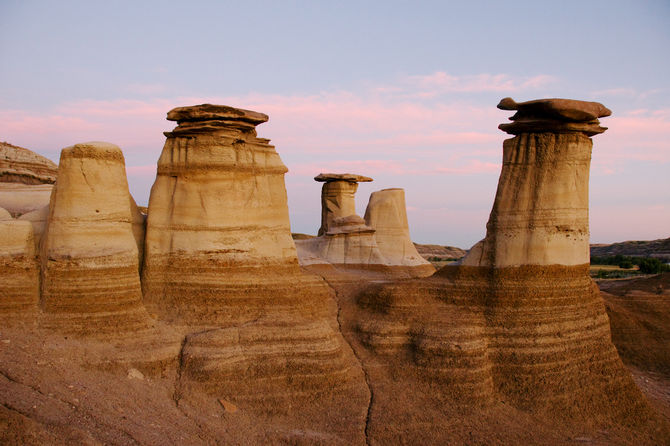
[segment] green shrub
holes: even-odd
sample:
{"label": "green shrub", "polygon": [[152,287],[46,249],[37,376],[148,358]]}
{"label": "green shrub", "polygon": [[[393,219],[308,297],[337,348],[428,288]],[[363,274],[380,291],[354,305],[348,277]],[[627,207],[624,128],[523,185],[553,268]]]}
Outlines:
{"label": "green shrub", "polygon": [[646,274],[657,274],[664,270],[663,265],[659,259],[648,257],[644,258],[640,261],[639,268],[641,273]]}

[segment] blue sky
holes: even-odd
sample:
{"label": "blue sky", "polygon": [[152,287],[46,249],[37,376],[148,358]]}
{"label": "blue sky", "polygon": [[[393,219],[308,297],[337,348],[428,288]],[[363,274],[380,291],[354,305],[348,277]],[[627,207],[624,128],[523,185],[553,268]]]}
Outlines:
{"label": "blue sky", "polygon": [[372,176],[376,181],[361,186],[357,198],[361,216],[370,192],[387,187],[405,187],[412,236],[416,241],[450,244],[467,248],[483,236],[498,177],[504,134],[496,129],[510,115],[494,107],[503,96],[526,100],[550,96],[600,101],[614,111],[612,117],[601,120],[611,130],[595,138],[591,180],[591,233],[593,242],[670,237],[670,3],[663,1],[376,2],[230,2],[20,1],[0,0],[0,138],[57,160],[60,148],[86,140],[106,140],[124,149],[131,191],[139,203],[146,203],[164,138],[161,132],[174,127],[164,116],[171,107],[208,102],[237,106],[270,114],[270,121],[257,129],[260,136],[270,138],[290,171],[286,180],[293,231],[315,233],[319,225],[319,185],[311,179],[322,170],[347,171]]}

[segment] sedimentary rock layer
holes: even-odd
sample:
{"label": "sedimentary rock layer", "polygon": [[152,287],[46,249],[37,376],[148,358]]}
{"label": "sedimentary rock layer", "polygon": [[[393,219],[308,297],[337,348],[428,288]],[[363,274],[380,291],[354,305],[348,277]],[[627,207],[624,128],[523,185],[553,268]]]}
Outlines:
{"label": "sedimentary rock layer", "polygon": [[12,145],[5,142],[0,142],[0,182],[6,182],[26,184],[37,184],[54,183],[56,179],[57,167],[52,161],[27,149]]}
{"label": "sedimentary rock layer", "polygon": [[13,220],[0,207],[0,320],[7,324],[18,321],[34,319],[38,310],[39,296],[39,268],[36,260],[32,226],[29,222]]}
{"label": "sedimentary rock layer", "polygon": [[137,329],[146,325],[146,314],[141,304],[141,289],[138,270],[138,251],[132,228],[131,201],[126,178],[123,154],[118,147],[110,143],[93,142],[78,144],[62,150],[60,160],[58,178],[51,200],[49,214],[41,248],[42,278],[42,307],[46,315],[45,324],[65,331],[94,333]]}
{"label": "sedimentary rock layer", "polygon": [[0,206],[7,210],[15,218],[32,211],[48,206],[53,186],[52,184],[36,184],[10,183],[0,182]]}

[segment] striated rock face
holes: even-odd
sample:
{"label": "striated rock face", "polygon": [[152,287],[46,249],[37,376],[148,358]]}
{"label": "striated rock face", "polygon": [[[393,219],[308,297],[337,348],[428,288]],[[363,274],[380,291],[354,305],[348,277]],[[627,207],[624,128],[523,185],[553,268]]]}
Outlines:
{"label": "striated rock face", "polygon": [[[593,131],[579,131],[582,127],[563,129],[562,123],[582,123],[589,126],[598,126],[596,115],[605,116],[611,112],[599,104],[568,100],[543,100],[517,104],[509,99],[501,101],[499,108],[508,109],[515,107],[518,111],[512,124],[502,124],[501,129],[517,135],[503,143],[503,165],[495,200],[489,219],[486,238],[474,246],[462,262],[463,265],[501,267],[527,265],[580,265],[589,263],[588,184],[592,142],[589,136]],[[554,128],[551,123],[559,123]]]}
{"label": "striated rock face", "polygon": [[50,184],[55,183],[58,166],[50,160],[31,151],[5,142],[0,142],[0,182],[28,184]]}
{"label": "striated rock face", "polygon": [[138,270],[138,251],[132,228],[131,199],[128,189],[123,155],[118,147],[110,143],[93,142],[79,144],[63,149],[59,166],[58,179],[51,198],[50,209],[41,247],[42,279],[42,309],[46,313],[45,324],[65,331],[93,333],[138,329],[145,326],[147,316],[141,304],[141,288]]}
{"label": "striated rock face", "polygon": [[[203,316],[216,321],[227,319],[239,320],[238,309],[246,306],[241,304],[252,297],[242,298],[239,289],[256,288],[256,282],[266,282],[258,288],[264,290],[272,280],[298,274],[299,269],[294,245],[290,235],[286,193],[283,176],[287,169],[268,140],[256,137],[255,125],[267,121],[267,116],[254,112],[208,104],[200,106],[176,108],[168,113],[168,120],[178,120],[178,125],[172,132],[166,133],[167,139],[158,163],[157,177],[151,192],[147,222],[143,282],[146,303],[152,311],[164,317],[182,317],[196,322]],[[252,304],[248,306],[250,313],[261,311]],[[256,280],[256,276],[267,276],[268,280]]]}
{"label": "striated rock face", "polygon": [[414,266],[424,265],[434,271],[431,265],[417,251],[410,238],[409,228],[406,210],[404,189],[395,188],[372,192],[365,214],[365,223],[375,230],[375,236],[380,252],[388,262],[395,265]]}
{"label": "striated rock face", "polygon": [[39,270],[35,255],[35,248],[32,225],[28,222],[13,220],[5,210],[0,207],[0,319],[5,325],[30,318],[34,319],[38,310],[39,296]]}
{"label": "striated rock face", "polygon": [[[546,133],[548,120],[579,119],[590,110],[607,110],[589,103],[551,100],[532,102],[543,106],[529,109],[517,104],[525,122],[518,135],[504,143],[504,162],[485,240],[473,248],[461,266],[446,266],[430,278],[372,286],[357,299],[361,312],[357,317],[359,338],[368,349],[387,358],[387,367],[400,368],[428,383],[437,381],[444,384],[439,390],[429,384],[431,391],[455,401],[484,404],[502,400],[518,409],[564,419],[622,423],[632,425],[647,423],[652,417],[652,411],[634,384],[611,341],[608,319],[599,291],[589,276],[588,253],[588,174],[591,144],[590,131],[576,131],[574,127],[554,127],[552,133]],[[402,382],[392,381],[385,384],[399,391]],[[533,132],[531,116],[538,118],[537,132]],[[588,126],[595,125],[593,115],[587,115]]]}
{"label": "striated rock face", "polygon": [[[287,170],[273,146],[256,134],[255,125],[268,120],[266,115],[250,111],[208,104],[175,109],[168,113],[168,119],[177,120],[178,126],[168,134],[149,201],[143,273],[144,298],[148,309],[162,319],[209,327],[200,333],[189,335],[184,344],[180,361],[183,365],[176,397],[186,405],[199,405],[194,399],[201,393],[224,398],[241,408],[259,413],[290,412],[295,418],[297,407],[313,413],[316,404],[326,413],[333,411],[344,414],[345,422],[336,421],[352,442],[362,432],[368,395],[361,369],[337,329],[337,312],[331,289],[318,277],[301,273],[290,231],[284,175]],[[314,415],[311,420],[304,420],[305,427],[330,422],[326,416]]]}

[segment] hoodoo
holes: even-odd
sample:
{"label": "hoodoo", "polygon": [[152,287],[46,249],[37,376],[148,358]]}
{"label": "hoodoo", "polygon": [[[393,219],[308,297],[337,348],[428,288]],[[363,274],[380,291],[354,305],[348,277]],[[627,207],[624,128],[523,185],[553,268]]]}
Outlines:
{"label": "hoodoo", "polygon": [[419,254],[410,238],[409,227],[407,216],[405,200],[405,191],[399,187],[373,192],[370,197],[365,214],[365,223],[374,229],[377,244],[382,255],[391,265],[416,266],[414,267],[425,266],[430,275],[434,270],[433,266]]}
{"label": "hoodoo", "polygon": [[172,132],[165,132],[167,139],[158,163],[157,177],[151,191],[147,221],[143,276],[145,302],[150,311],[163,320],[209,327],[186,337],[180,360],[182,367],[175,399],[192,398],[201,393],[229,398],[232,403],[260,413],[304,411],[306,427],[333,420],[318,413],[339,413],[346,422],[340,426],[355,438],[361,432],[365,414],[360,409],[368,397],[362,371],[337,328],[337,312],[331,289],[320,278],[301,272],[290,230],[284,175],[287,170],[269,140],[257,137],[255,126],[268,120],[265,114],[219,105],[204,105],[175,108],[168,113],[168,119],[179,123]]}
{"label": "hoodoo", "polygon": [[42,308],[45,313],[45,324],[67,332],[98,333],[139,329],[147,324],[147,314],[142,306],[137,243],[133,233],[131,207],[132,200],[128,188],[123,154],[116,145],[100,142],[89,142],[75,145],[62,150],[59,164],[58,177],[52,196],[40,254],[42,267]]}
{"label": "hoodoo", "polygon": [[374,179],[365,176],[347,173],[343,174],[325,173],[321,173],[314,178],[315,181],[323,183],[321,195],[322,211],[321,225],[317,235],[320,236],[326,234],[331,227],[333,220],[337,218],[346,217],[356,214],[355,203],[355,194],[358,188],[358,182],[370,182]]}
{"label": "hoodoo", "polygon": [[[386,366],[396,369],[401,362],[408,374],[445,384],[434,397],[486,402],[505,401],[517,408],[564,419],[579,419],[597,423],[645,424],[652,413],[623,365],[611,340],[609,325],[602,298],[589,275],[588,232],[588,177],[592,143],[590,136],[604,132],[597,119],[611,112],[598,103],[552,99],[518,103],[504,98],[498,108],[518,110],[511,124],[502,124],[500,128],[516,136],[504,142],[502,172],[485,239],[474,247],[460,266],[446,266],[428,279],[373,286],[358,298],[360,340],[370,349],[389,358]],[[388,384],[401,392],[403,379]],[[380,410],[388,409],[380,399]],[[389,412],[399,410],[388,405]]]}
{"label": "hoodoo", "polygon": [[607,108],[597,103],[560,99],[539,100],[519,103],[505,97],[497,107],[501,109],[518,111],[511,119],[512,123],[501,124],[499,129],[516,136],[503,142],[503,165],[495,200],[487,226],[486,238],[473,247],[463,260],[462,265],[501,267],[527,265],[581,265],[589,263],[588,192],[588,184],[592,145],[591,136],[605,131],[596,118],[612,114]]}

